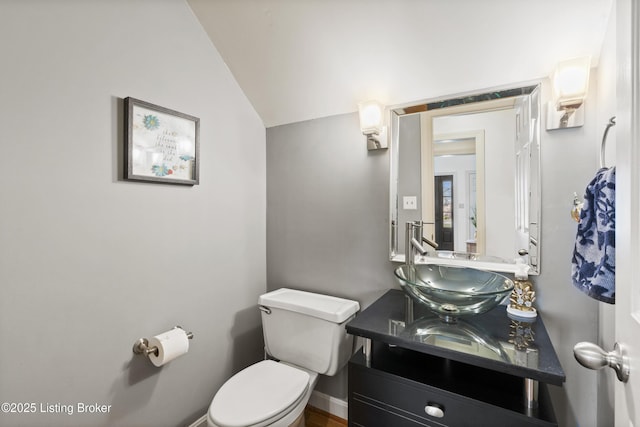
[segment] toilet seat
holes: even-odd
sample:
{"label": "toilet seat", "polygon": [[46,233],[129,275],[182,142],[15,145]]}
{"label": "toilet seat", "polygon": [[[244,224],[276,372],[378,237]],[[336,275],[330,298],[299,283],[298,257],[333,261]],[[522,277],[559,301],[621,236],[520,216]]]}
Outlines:
{"label": "toilet seat", "polygon": [[306,372],[288,365],[270,360],[265,360],[250,366],[239,372],[229,379],[219,390],[214,397],[209,409],[209,417],[218,427],[260,427],[268,425],[283,417],[304,398],[305,394],[309,387],[310,375]]}

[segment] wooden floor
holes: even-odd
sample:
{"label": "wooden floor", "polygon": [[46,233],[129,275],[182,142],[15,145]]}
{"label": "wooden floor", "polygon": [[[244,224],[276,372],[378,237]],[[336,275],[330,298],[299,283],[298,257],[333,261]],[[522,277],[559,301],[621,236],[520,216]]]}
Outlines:
{"label": "wooden floor", "polygon": [[312,406],[307,405],[305,409],[305,415],[306,427],[344,427],[348,425],[347,422],[348,421],[328,413]]}

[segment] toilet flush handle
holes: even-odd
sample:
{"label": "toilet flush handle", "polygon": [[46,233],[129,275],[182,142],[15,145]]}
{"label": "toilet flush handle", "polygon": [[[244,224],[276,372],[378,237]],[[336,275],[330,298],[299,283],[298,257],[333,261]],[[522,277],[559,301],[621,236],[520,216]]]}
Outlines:
{"label": "toilet flush handle", "polygon": [[267,314],[271,314],[271,310],[270,308],[265,306],[259,305],[259,310]]}

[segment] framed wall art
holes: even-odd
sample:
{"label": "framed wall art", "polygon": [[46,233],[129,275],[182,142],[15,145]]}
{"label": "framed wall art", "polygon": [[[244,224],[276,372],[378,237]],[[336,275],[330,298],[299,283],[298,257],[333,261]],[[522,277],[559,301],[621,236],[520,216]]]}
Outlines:
{"label": "framed wall art", "polygon": [[125,145],[124,154],[124,180],[172,184],[199,185],[199,118],[175,111],[133,98],[127,96],[124,100],[124,141]]}

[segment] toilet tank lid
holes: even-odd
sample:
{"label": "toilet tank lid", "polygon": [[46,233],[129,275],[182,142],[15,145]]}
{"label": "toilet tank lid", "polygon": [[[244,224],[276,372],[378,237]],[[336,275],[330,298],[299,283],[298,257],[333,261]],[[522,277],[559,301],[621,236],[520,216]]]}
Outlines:
{"label": "toilet tank lid", "polygon": [[335,323],[341,323],[345,321],[359,310],[359,303],[356,301],[315,293],[285,288],[276,290],[259,296],[259,304],[266,307],[282,309],[291,311],[315,317]]}

